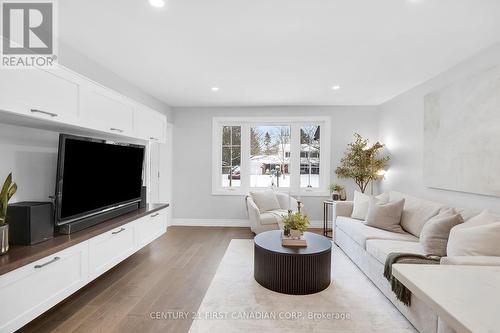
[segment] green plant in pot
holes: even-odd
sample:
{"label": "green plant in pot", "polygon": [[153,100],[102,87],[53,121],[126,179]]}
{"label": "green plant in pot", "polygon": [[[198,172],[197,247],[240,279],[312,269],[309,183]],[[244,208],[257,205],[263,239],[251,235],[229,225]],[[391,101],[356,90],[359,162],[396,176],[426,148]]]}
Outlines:
{"label": "green plant in pot", "polygon": [[0,194],[0,254],[3,254],[7,252],[9,248],[9,242],[8,237],[9,233],[8,224],[6,219],[7,213],[8,203],[17,190],[17,184],[12,182],[12,173],[10,173],[6,179],[2,187]]}
{"label": "green plant in pot", "polygon": [[285,235],[290,236],[294,238],[300,238],[304,231],[306,231],[310,223],[309,217],[299,212],[293,213],[290,209],[287,215],[283,216],[283,219]]}
{"label": "green plant in pot", "polygon": [[338,184],[330,184],[329,187],[330,193],[332,196],[332,200],[336,201],[341,199],[342,193],[344,191],[344,187]]}

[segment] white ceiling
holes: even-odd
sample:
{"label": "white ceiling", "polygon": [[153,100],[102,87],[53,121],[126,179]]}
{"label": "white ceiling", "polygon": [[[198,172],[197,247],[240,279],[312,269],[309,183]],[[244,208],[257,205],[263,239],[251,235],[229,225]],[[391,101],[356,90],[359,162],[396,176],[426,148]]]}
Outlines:
{"label": "white ceiling", "polygon": [[[172,106],[337,105],[377,105],[432,77],[500,40],[500,0],[210,0],[168,0],[168,8],[159,9],[151,7],[146,0],[59,0],[59,35],[63,41],[157,98]],[[342,88],[336,92],[330,88],[337,83]],[[221,87],[218,92],[211,91],[212,86]]]}

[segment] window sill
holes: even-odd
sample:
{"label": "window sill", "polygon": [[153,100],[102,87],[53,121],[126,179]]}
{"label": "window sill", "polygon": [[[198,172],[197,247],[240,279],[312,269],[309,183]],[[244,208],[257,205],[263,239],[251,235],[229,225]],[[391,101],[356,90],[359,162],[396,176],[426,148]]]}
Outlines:
{"label": "window sill", "polygon": [[[212,196],[245,196],[249,194],[249,191],[256,190],[254,191],[264,190],[268,188],[253,188],[248,191],[238,189],[232,190],[216,190],[212,191]],[[330,193],[323,191],[311,191],[301,190],[300,194],[296,192],[290,192],[291,196],[296,198],[300,196],[301,197],[330,197]],[[289,193],[288,189],[284,190],[278,190],[277,192],[285,193]]]}

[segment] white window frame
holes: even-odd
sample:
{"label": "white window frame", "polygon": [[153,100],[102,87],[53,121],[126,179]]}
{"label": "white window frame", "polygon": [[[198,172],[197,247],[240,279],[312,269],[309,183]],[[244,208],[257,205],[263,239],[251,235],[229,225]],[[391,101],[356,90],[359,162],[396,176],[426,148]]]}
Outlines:
{"label": "white window frame", "polygon": [[[291,126],[291,158],[289,166],[291,180],[289,188],[274,188],[278,191],[288,193],[295,196],[329,196],[328,186],[330,182],[331,142],[331,118],[327,116],[320,116],[316,117],[214,117],[212,127],[212,195],[247,195],[250,190],[264,189],[265,188],[250,187],[250,176],[249,172],[250,166],[250,127],[267,125],[272,126],[278,126],[282,125]],[[320,125],[321,130],[320,141],[320,184],[319,188],[300,188],[300,129],[302,125],[312,125]],[[241,126],[241,155],[240,178],[241,183],[239,187],[223,187],[221,183],[222,158],[222,130],[223,126]]]}

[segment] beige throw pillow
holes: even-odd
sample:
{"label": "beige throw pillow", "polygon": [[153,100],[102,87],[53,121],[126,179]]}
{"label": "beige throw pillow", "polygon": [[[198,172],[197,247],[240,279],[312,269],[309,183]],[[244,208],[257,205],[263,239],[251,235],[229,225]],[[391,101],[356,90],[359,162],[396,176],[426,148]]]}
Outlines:
{"label": "beige throw pillow", "polygon": [[261,191],[251,191],[250,194],[251,197],[259,209],[260,213],[263,213],[268,211],[280,209],[280,206],[276,195],[273,190],[265,190]]}
{"label": "beige throw pillow", "polygon": [[376,198],[378,203],[386,203],[389,201],[389,197],[388,193],[383,193],[375,197],[367,195],[357,191],[354,192],[353,211],[350,217],[361,220],[365,220],[368,212],[370,198]]}
{"label": "beige throw pillow", "polygon": [[426,255],[433,255],[443,257],[447,255],[447,245],[451,229],[455,226],[464,222],[462,216],[453,209],[449,208],[443,210],[436,216],[430,219],[424,226],[420,235],[420,240],[423,250]]}
{"label": "beige throw pillow", "polygon": [[484,212],[460,225],[454,227],[451,231],[447,246],[447,256],[500,256],[500,247],[498,241],[500,238],[500,220],[493,221],[491,214]]}
{"label": "beige throw pillow", "polygon": [[398,201],[385,203],[382,204],[378,202],[376,198],[371,198],[369,202],[368,214],[364,223],[369,226],[393,232],[404,233],[403,229],[401,227],[400,223],[405,201],[405,198]]}

